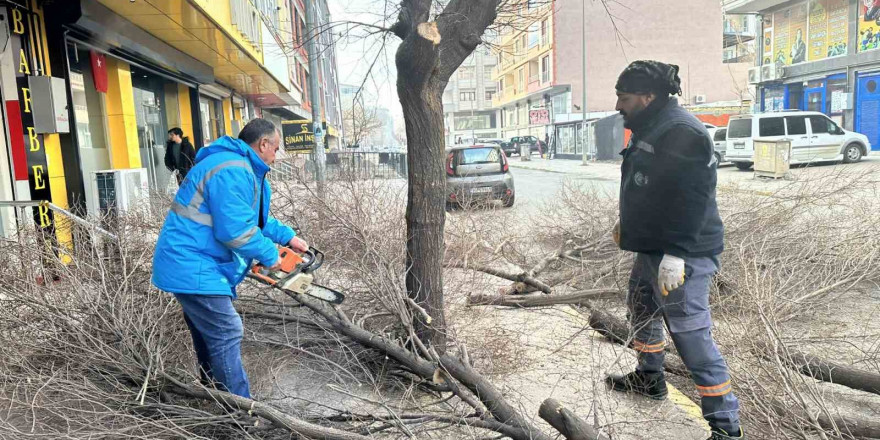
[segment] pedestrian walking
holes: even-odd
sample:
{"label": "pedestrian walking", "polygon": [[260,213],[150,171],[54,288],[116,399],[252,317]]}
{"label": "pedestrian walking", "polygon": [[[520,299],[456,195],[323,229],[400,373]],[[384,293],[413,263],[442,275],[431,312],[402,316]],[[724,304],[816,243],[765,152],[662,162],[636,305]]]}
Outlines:
{"label": "pedestrian walking", "polygon": [[176,173],[178,185],[181,184],[190,170],[194,166],[196,152],[195,148],[190,142],[188,137],[184,137],[182,129],[178,127],[168,130],[168,138],[164,160],[166,167],[171,171]]}
{"label": "pedestrian walking", "polygon": [[226,135],[199,151],[192,169],[177,194],[160,233],[154,254],[152,283],[160,289],[173,294],[182,307],[185,321],[190,330],[202,380],[239,396],[250,397],[249,383],[242,364],[240,345],[243,334],[242,320],[231,303],[236,297],[236,286],[243,280],[254,259],[271,270],[280,269],[278,245],[289,246],[298,252],[305,252],[309,245],[297,236],[293,229],[272,217],[269,212],[271,189],[266,177],[281,142],[280,133],[274,124],[264,119],[253,119],[242,129],[237,140]]}
{"label": "pedestrian walking", "polygon": [[733,392],[728,368],[711,335],[711,318],[708,301],[710,280],[719,268],[719,255],[723,249],[723,228],[716,202],[717,165],[713,159],[713,142],[703,124],[679,105],[673,96],[681,93],[678,66],[652,61],[635,61],[620,74],[616,87],[618,98],[616,108],[624,117],[625,125],[634,134],[623,154],[619,220],[612,232],[621,249],[637,253],[630,278],[627,300],[633,347],[638,353],[638,368],[629,374],[608,376],[607,381],[614,390],[636,392],[658,400],[665,399],[667,394],[663,363],[665,343],[664,320],[677,350],[691,374],[701,398],[702,412],[711,429],[710,440],[744,439],[739,420],[739,403]]}

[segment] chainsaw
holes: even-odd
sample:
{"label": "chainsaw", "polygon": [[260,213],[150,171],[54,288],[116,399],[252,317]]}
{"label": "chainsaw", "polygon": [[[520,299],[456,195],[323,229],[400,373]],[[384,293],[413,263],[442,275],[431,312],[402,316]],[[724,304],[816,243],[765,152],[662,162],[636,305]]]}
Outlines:
{"label": "chainsaw", "polygon": [[256,264],[247,275],[251,278],[268,285],[293,293],[307,295],[337,305],[342,303],[345,297],[341,292],[313,283],[315,271],[322,266],[324,259],[324,253],[312,247],[302,255],[287,247],[280,247],[279,252],[279,260],[281,267],[277,270],[272,270],[260,264]]}

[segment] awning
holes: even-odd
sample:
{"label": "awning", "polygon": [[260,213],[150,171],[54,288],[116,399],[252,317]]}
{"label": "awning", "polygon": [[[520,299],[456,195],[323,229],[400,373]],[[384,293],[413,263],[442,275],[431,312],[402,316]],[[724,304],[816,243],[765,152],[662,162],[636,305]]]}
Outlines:
{"label": "awning", "polygon": [[[264,64],[262,49],[260,43],[253,43],[233,34],[232,25],[223,26],[200,7],[196,1],[188,0],[169,1],[165,0],[139,0],[135,2],[115,0],[96,0],[111,10],[161,40],[211,67],[217,81],[229,86],[239,93],[246,95],[256,95],[273,96],[284,102],[290,100],[288,86],[284,84],[284,78],[276,78]],[[228,19],[229,3],[218,0],[213,0],[209,3],[212,15],[223,16],[224,10]]]}

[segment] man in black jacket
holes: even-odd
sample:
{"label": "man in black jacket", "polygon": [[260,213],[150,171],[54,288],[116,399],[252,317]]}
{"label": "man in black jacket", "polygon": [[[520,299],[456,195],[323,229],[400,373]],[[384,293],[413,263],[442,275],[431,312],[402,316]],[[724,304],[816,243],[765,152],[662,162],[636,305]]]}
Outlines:
{"label": "man in black jacket", "polygon": [[189,171],[194,165],[196,151],[194,146],[190,142],[188,137],[183,137],[183,132],[181,128],[175,127],[168,131],[168,139],[164,161],[167,168],[171,171],[177,171],[177,178],[178,184],[181,184]]}
{"label": "man in black jacket", "polygon": [[672,96],[681,93],[678,67],[654,61],[635,61],[622,72],[616,86],[618,99],[616,109],[624,116],[625,126],[634,133],[623,155],[619,221],[612,232],[621,249],[636,253],[627,296],[628,314],[632,331],[632,346],[638,353],[638,367],[634,372],[621,376],[609,376],[607,381],[614,390],[636,392],[662,401],[667,395],[663,364],[665,343],[664,320],[677,350],[691,374],[701,398],[702,411],[712,430],[710,440],[744,439],[739,422],[739,402],[732,392],[728,368],[711,335],[711,318],[708,301],[710,280],[719,268],[718,255],[723,251],[723,227],[716,204],[716,167],[712,141],[703,124],[681,107]]}

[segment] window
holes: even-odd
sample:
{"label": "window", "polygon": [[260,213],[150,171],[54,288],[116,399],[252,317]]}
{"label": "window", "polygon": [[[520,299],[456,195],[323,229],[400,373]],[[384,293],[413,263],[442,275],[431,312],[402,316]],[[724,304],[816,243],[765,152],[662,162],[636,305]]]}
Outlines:
{"label": "window", "polygon": [[769,118],[763,118],[759,120],[759,136],[784,136],[785,132],[784,119],[781,117],[771,117]]}
{"label": "window", "polygon": [[520,36],[519,41],[519,47],[525,52],[528,44],[527,39],[528,36],[527,33],[524,33]]}
{"label": "window", "polygon": [[463,66],[458,69],[458,80],[474,80],[474,67],[470,66]]}
{"label": "window", "polygon": [[471,116],[454,116],[454,129],[458,131],[467,130],[478,130],[495,128],[495,120],[491,116],[493,115],[477,115]]}
{"label": "window", "polygon": [[460,165],[495,163],[500,160],[500,150],[497,148],[468,148],[459,151],[461,155],[459,161]]}
{"label": "window", "polygon": [[532,48],[538,46],[540,43],[540,34],[539,25],[536,23],[529,26],[528,31],[528,48]]}
{"label": "window", "polygon": [[486,90],[485,93],[485,99],[486,101],[490,101],[494,98],[495,92],[494,90]]}
{"label": "window", "polygon": [[309,86],[308,88],[309,80],[309,74],[307,73],[303,70],[303,102],[308,102],[311,107],[311,103],[309,95]]}
{"label": "window", "polygon": [[473,91],[462,91],[464,92],[460,92],[460,96],[459,100],[463,102],[468,101],[475,101],[476,99],[476,93]]}
{"label": "window", "polygon": [[492,68],[487,66],[485,66],[483,72],[483,80],[488,82],[492,81]]}
{"label": "window", "polygon": [[806,117],[802,116],[787,116],[785,118],[788,129],[788,135],[807,135],[806,124]]}
{"label": "window", "polygon": [[545,19],[541,21],[541,45],[543,46],[547,44],[548,44],[549,40],[548,39],[548,32],[549,28],[547,19]]}
{"label": "window", "polygon": [[550,81],[550,65],[549,54],[541,59],[541,82],[546,83]]}
{"label": "window", "polygon": [[815,116],[809,116],[810,121],[811,125],[812,131],[814,135],[827,133],[834,134],[843,134],[842,130],[832,121],[826,117],[817,115]]}
{"label": "window", "polygon": [[752,119],[748,118],[744,119],[734,119],[729,122],[727,139],[750,138],[752,135]]}
{"label": "window", "polygon": [[713,140],[716,142],[726,141],[726,137],[727,129],[723,128],[720,128],[715,132]]}
{"label": "window", "polygon": [[563,113],[570,113],[570,92],[566,92],[553,96],[552,100],[553,112],[558,114]]}
{"label": "window", "polygon": [[525,77],[524,70],[525,69],[521,68],[517,70],[518,80],[518,91],[521,91],[520,92],[525,90]]}

